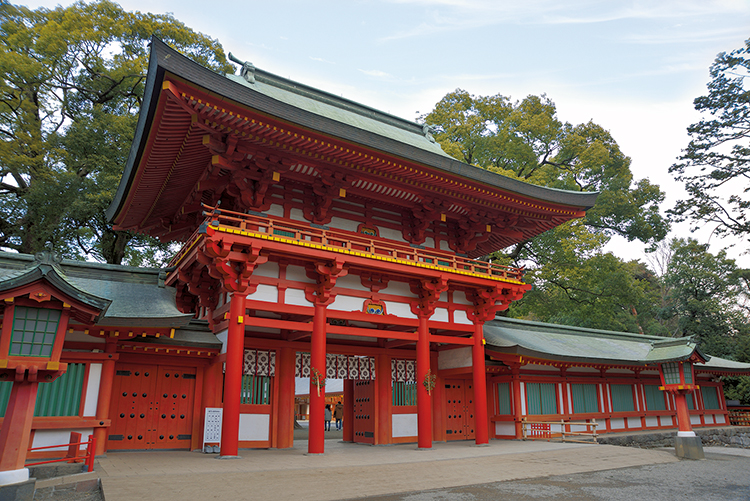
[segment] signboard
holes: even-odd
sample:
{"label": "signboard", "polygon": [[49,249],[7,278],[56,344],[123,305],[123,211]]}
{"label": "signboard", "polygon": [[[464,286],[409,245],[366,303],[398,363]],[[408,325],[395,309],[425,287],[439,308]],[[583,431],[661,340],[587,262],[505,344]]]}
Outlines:
{"label": "signboard", "polygon": [[[222,419],[223,408],[206,408],[205,412],[203,448],[204,452],[219,452],[219,449],[221,441]],[[210,444],[215,447],[210,448],[213,450],[207,450],[206,445]]]}

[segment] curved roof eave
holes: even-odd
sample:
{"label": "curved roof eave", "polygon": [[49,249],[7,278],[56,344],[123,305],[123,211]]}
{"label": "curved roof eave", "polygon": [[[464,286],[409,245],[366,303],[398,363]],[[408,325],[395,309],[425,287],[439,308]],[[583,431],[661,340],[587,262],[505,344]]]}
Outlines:
{"label": "curved roof eave", "polygon": [[[578,207],[584,210],[593,207],[598,192],[575,192],[534,185],[466,164],[452,158],[369,132],[298,108],[269,97],[200,65],[189,59],[154,37],[151,42],[151,52],[143,102],[134,139],[121,181],[112,203],[105,213],[109,221],[113,221],[121,211],[129,187],[134,179],[152,122],[158,99],[158,93],[166,71],[222,97],[290,122],[350,142],[381,151],[477,182],[546,202]],[[382,114],[391,121],[396,118],[389,115]]]}

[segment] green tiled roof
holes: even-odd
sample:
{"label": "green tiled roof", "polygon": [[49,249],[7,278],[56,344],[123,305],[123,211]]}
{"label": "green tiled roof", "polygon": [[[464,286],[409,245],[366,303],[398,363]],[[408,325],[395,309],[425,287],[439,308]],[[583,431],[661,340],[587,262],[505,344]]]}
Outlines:
{"label": "green tiled roof", "polygon": [[0,252],[0,289],[11,287],[34,270],[46,271],[47,267],[55,271],[49,275],[59,282],[58,287],[66,286],[69,294],[79,293],[81,298],[88,298],[88,302],[93,301],[104,313],[98,320],[97,324],[114,326],[169,327],[180,327],[188,324],[193,315],[180,312],[175,306],[175,289],[163,286],[163,270],[67,260],[62,260],[52,265],[36,263],[34,256]]}
{"label": "green tiled roof", "polygon": [[[686,360],[698,349],[693,337],[677,338],[667,338],[630,333],[600,330],[503,318],[497,318],[484,324],[484,334],[488,350],[550,360],[589,363],[595,364],[599,363],[617,365],[649,365],[669,361]],[[704,364],[699,364],[695,367],[704,367],[733,372],[750,372],[750,364],[746,364],[707,356],[697,351],[700,357],[709,360]]]}

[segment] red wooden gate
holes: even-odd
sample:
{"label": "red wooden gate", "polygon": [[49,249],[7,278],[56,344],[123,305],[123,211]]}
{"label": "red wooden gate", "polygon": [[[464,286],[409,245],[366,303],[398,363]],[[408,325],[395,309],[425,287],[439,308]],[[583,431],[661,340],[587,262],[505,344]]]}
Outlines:
{"label": "red wooden gate", "polygon": [[474,423],[474,400],[473,388],[471,380],[446,380],[445,385],[447,422],[446,436],[447,440],[456,440],[475,439]]}
{"label": "red wooden gate", "polygon": [[189,449],[191,445],[194,394],[196,373],[194,368],[185,368],[153,365],[117,364],[113,385],[113,393],[110,414],[112,422],[108,438],[108,450],[129,449]]}
{"label": "red wooden gate", "polygon": [[374,393],[375,385],[373,381],[354,381],[354,421],[353,425],[354,437],[354,442],[361,443],[374,444],[375,440],[375,416]]}

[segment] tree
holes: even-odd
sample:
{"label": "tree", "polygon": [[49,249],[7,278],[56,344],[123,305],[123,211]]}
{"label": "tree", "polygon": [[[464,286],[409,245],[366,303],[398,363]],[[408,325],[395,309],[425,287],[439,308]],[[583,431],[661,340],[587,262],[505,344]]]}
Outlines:
{"label": "tree", "polygon": [[[459,89],[447,95],[422,119],[436,130],[435,137],[446,152],[467,163],[531,183],[559,189],[600,192],[597,202],[584,218],[561,225],[532,240],[528,240],[490,256],[494,260],[528,267],[527,279],[534,282],[535,288],[525,299],[511,306],[510,315],[596,327],[641,331],[640,319],[631,318],[647,288],[636,276],[637,264],[627,264],[610,255],[602,255],[602,248],[615,233],[630,241],[639,240],[653,246],[666,236],[669,224],[658,212],[665,195],[647,180],[634,181],[630,168],[630,159],[623,154],[609,132],[593,122],[575,125],[559,121],[554,103],[545,96],[530,96],[516,103],[503,96],[477,97]],[[618,282],[621,287],[607,287]]]}
{"label": "tree", "polygon": [[688,128],[691,140],[678,162],[669,169],[676,179],[684,183],[687,193],[687,198],[678,202],[671,212],[677,221],[692,220],[696,226],[708,223],[716,227],[715,231],[719,234],[747,237],[750,233],[750,201],[748,197],[750,170],[750,91],[746,83],[750,70],[750,38],[743,47],[728,53],[720,52],[710,70],[711,80],[708,84],[708,94],[695,99],[694,107],[706,117]]}
{"label": "tree", "polygon": [[78,2],[66,8],[32,10],[21,6],[0,3],[0,140],[0,247],[32,254],[49,246],[67,256],[89,256],[111,263],[126,261],[135,265],[151,261],[161,247],[154,240],[127,232],[117,232],[103,219],[103,212],[114,196],[132,141],[145,83],[150,36],[155,35],[201,63],[217,71],[231,71],[219,42],[191,30],[171,16],[126,12],[118,5],[107,0],[90,3]]}
{"label": "tree", "polygon": [[708,252],[708,246],[693,239],[674,239],[671,244],[673,254],[663,278],[669,290],[668,307],[663,310],[663,318],[676,318],[675,337],[694,336],[698,339],[700,347],[708,354],[732,359],[737,359],[738,352],[747,349],[739,342],[747,335],[748,313],[745,307],[749,291],[743,278],[745,271],[739,268],[734,260],[727,257],[724,249],[715,255]]}

